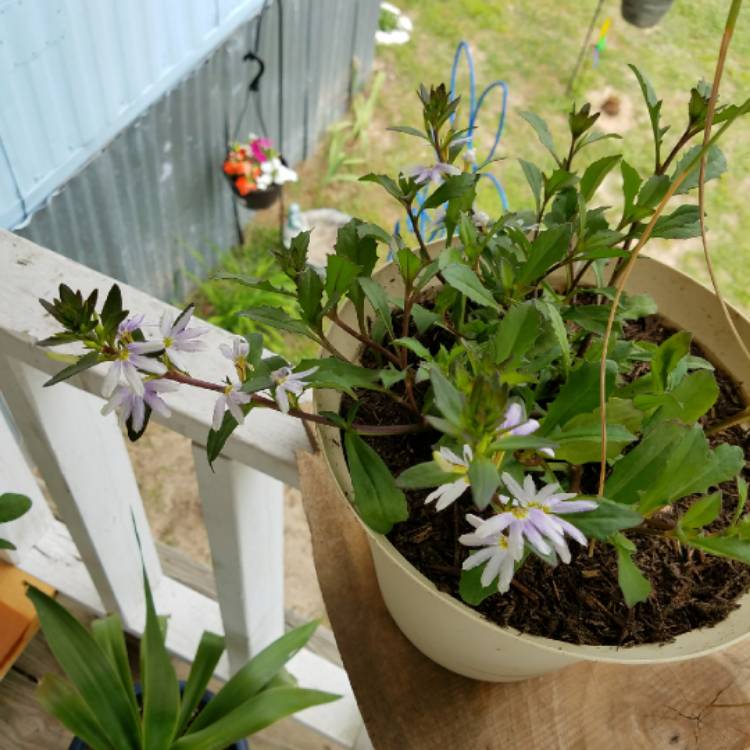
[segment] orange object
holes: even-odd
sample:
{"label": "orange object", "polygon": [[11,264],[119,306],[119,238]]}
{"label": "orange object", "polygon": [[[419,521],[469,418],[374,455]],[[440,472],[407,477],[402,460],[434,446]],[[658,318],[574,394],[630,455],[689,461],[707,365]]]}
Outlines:
{"label": "orange object", "polygon": [[244,176],[239,178],[235,182],[235,186],[242,197],[253,191],[257,189],[256,183],[252,183]]}
{"label": "orange object", "polygon": [[48,594],[55,592],[53,588],[7,563],[0,562],[0,680],[4,677],[12,665],[39,629],[39,622],[32,604],[26,596],[26,584],[30,583]]}

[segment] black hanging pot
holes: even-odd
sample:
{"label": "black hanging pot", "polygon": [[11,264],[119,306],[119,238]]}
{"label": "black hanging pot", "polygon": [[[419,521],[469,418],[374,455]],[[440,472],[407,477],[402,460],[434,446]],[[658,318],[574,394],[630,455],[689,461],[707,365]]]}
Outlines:
{"label": "black hanging pot", "polygon": [[647,28],[655,26],[664,16],[672,5],[673,0],[622,0],[621,10],[623,18],[631,24],[641,28]]}
{"label": "black hanging pot", "polygon": [[[82,740],[76,737],[72,741],[68,750],[90,750],[89,746],[85,744]],[[228,746],[225,750],[250,750],[250,747],[246,740],[243,739]],[[210,691],[206,691],[198,705],[198,713],[214,698],[214,693]],[[136,683],[134,687],[137,700],[140,707],[142,693],[142,688],[140,683]],[[180,693],[185,689],[185,682],[180,680]]]}
{"label": "black hanging pot", "polygon": [[272,206],[277,201],[281,194],[282,189],[282,185],[274,184],[265,190],[255,190],[243,196],[235,186],[235,178],[229,175],[225,175],[229,181],[233,192],[238,200],[247,208],[254,211],[266,209]]}

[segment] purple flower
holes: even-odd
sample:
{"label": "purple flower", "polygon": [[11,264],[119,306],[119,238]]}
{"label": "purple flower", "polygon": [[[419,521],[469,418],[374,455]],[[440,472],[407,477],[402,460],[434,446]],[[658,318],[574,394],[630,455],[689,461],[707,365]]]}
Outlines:
{"label": "purple flower", "polygon": [[290,367],[283,367],[271,373],[271,379],[275,386],[275,399],[278,406],[282,413],[288,414],[290,406],[288,394],[290,393],[296,397],[300,396],[308,385],[303,379],[317,371],[318,366],[295,374]]}
{"label": "purple flower", "polygon": [[118,411],[120,418],[123,423],[130,419],[132,428],[136,432],[140,432],[143,428],[145,420],[145,410],[146,406],[165,417],[169,417],[171,413],[168,407],[159,394],[177,390],[179,386],[175,383],[168,381],[158,379],[142,382],[142,393],[137,393],[129,384],[119,386],[109,400],[102,409],[102,414],[108,414],[114,410]]}
{"label": "purple flower", "polygon": [[218,430],[221,426],[225,412],[227,409],[239,424],[243,424],[245,415],[240,406],[251,402],[251,395],[242,391],[240,382],[235,380],[228,381],[223,392],[217,399],[214,409],[212,423],[213,430]]}
{"label": "purple flower", "polygon": [[579,529],[558,515],[592,510],[598,507],[595,501],[587,500],[569,501],[577,494],[559,492],[559,484],[548,484],[538,491],[531,476],[526,474],[522,487],[507,472],[502,474],[501,478],[512,497],[500,496],[500,500],[512,507],[489,518],[476,531],[478,538],[484,538],[508,530],[508,541],[510,549],[514,556],[522,553],[525,540],[541,555],[551,554],[553,547],[564,563],[570,562],[571,556],[564,536],[568,535],[581,544],[586,544],[586,538]]}
{"label": "purple flower", "polygon": [[[541,424],[535,419],[527,419],[525,409],[523,402],[514,399],[509,402],[504,415],[503,422],[496,428],[496,432],[504,434],[508,434],[516,436],[527,436],[537,431]],[[546,447],[538,449],[539,453],[552,457],[555,455],[552,448]]]}
{"label": "purple flower", "polygon": [[118,336],[122,337],[123,335],[132,333],[142,326],[145,316],[142,314],[135,314],[137,315],[130,316],[121,322],[118,327]]}
{"label": "purple flower", "polygon": [[429,182],[438,183],[442,181],[444,175],[457,175],[461,173],[461,170],[455,166],[444,162],[439,162],[434,165],[428,166],[417,166],[408,171],[408,176],[414,177],[418,184],[425,184]]}
{"label": "purple flower", "polygon": [[112,363],[104,381],[102,393],[107,399],[111,396],[123,376],[137,395],[144,396],[144,386],[138,370],[157,375],[163,375],[167,370],[166,366],[157,359],[144,356],[146,354],[162,350],[161,342],[131,342],[119,348],[115,359]]}
{"label": "purple flower", "polygon": [[483,587],[488,587],[494,579],[498,579],[497,592],[504,593],[508,591],[515,569],[515,563],[522,558],[523,548],[520,552],[511,549],[508,536],[501,532],[491,534],[487,536],[479,536],[476,532],[485,522],[482,518],[472,514],[466,514],[466,520],[474,527],[475,532],[459,536],[459,542],[466,546],[483,548],[471,554],[463,563],[462,570],[470,570],[486,562],[480,581]]}
{"label": "purple flower", "polygon": [[231,347],[230,345],[224,343],[219,346],[220,350],[225,357],[231,360],[236,364],[244,364],[246,358],[249,352],[249,344],[244,338],[239,336],[233,338]]}
{"label": "purple flower", "polygon": [[194,352],[203,350],[205,346],[203,342],[195,340],[206,332],[206,328],[187,328],[193,313],[192,305],[175,321],[174,313],[167,309],[163,314],[159,326],[162,339],[161,346],[166,352],[171,362],[180,370],[186,371],[186,365],[182,356],[182,352]]}
{"label": "purple flower", "polygon": [[444,446],[433,453],[433,460],[445,474],[453,474],[457,476],[456,480],[441,485],[431,492],[425,499],[426,504],[436,501],[436,511],[442,511],[458,499],[470,486],[470,481],[468,476],[469,466],[473,458],[473,451],[469,445],[465,444],[463,448],[463,459],[448,448]]}

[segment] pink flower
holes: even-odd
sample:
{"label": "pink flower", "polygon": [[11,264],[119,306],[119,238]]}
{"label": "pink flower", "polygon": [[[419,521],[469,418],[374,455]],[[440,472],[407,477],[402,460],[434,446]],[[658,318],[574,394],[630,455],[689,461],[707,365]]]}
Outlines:
{"label": "pink flower", "polygon": [[251,142],[250,146],[254,157],[259,163],[265,162],[268,158],[266,151],[271,148],[271,142],[265,138],[258,138]]}

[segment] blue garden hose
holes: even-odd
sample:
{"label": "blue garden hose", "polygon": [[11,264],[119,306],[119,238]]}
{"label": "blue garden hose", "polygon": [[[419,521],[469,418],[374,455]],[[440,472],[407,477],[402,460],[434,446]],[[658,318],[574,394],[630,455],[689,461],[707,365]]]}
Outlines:
{"label": "blue garden hose", "polygon": [[[457,75],[462,53],[466,60],[469,74],[469,108],[467,145],[469,149],[473,148],[474,138],[474,130],[478,116],[490,93],[496,88],[502,91],[501,106],[494,141],[485,159],[472,165],[472,172],[475,173],[491,162],[494,157],[504,129],[509,91],[507,84],[502,79],[495,80],[485,88],[477,100],[474,62],[468,42],[461,41],[456,49],[451,70],[450,87],[450,98],[456,97]],[[442,235],[445,230],[440,222],[434,222],[425,212],[419,214],[419,229],[429,243]],[[508,212],[509,208],[506,192],[496,176],[488,172],[480,174],[480,178],[489,179],[497,191],[503,210]],[[429,186],[424,186],[417,195],[417,205],[421,208],[428,194]],[[393,233],[399,233],[401,221],[397,221]],[[451,126],[455,127],[455,113],[450,118]],[[412,230],[411,220],[406,216],[406,225]]]}

